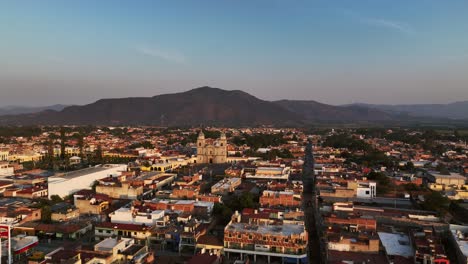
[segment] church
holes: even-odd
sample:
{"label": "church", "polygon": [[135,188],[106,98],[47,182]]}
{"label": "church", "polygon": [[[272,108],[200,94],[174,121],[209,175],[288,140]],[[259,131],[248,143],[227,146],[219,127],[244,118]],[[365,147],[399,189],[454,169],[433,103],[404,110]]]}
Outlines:
{"label": "church", "polygon": [[198,136],[197,143],[197,163],[226,163],[227,159],[227,141],[226,136],[222,131],[220,138],[216,140],[206,139],[204,133],[200,132]]}

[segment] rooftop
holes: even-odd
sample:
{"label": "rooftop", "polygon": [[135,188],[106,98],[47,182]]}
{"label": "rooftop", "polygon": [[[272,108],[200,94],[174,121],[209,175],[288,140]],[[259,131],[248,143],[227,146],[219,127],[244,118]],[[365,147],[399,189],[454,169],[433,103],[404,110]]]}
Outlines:
{"label": "rooftop", "polygon": [[230,223],[226,228],[231,231],[264,234],[278,234],[284,236],[298,235],[304,233],[305,229],[304,225],[282,224],[284,225],[256,225],[241,223]]}
{"label": "rooftop", "polygon": [[411,245],[410,240],[408,236],[404,234],[398,234],[382,232],[378,232],[379,237],[388,255],[396,255],[406,257],[410,257],[414,256],[414,251]]}

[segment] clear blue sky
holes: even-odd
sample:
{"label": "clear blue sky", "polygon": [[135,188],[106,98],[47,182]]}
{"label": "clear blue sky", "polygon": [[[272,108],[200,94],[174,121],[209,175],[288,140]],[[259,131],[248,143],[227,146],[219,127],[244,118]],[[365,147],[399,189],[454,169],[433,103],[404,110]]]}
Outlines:
{"label": "clear blue sky", "polygon": [[0,5],[0,105],[45,105],[57,103],[74,104],[90,103],[101,98],[135,96],[151,96],[164,93],[177,92],[205,85],[227,89],[241,89],[263,99],[309,99],[335,104],[358,102],[379,103],[443,103],[468,99],[468,1],[444,1],[370,0],[366,1],[298,0],[170,0],[166,1],[82,0],[77,1],[21,0],[1,0]]}

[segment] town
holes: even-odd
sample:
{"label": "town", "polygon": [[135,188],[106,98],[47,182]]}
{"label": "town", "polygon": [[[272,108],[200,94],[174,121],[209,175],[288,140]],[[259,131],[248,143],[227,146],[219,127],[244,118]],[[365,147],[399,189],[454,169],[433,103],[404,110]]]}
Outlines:
{"label": "town", "polygon": [[0,170],[1,254],[3,263],[195,263],[414,263],[426,264],[468,263],[468,161],[467,130],[446,129],[388,128],[275,128],[271,127],[243,128],[198,127],[188,128],[148,127],[39,126],[35,127],[0,127]]}

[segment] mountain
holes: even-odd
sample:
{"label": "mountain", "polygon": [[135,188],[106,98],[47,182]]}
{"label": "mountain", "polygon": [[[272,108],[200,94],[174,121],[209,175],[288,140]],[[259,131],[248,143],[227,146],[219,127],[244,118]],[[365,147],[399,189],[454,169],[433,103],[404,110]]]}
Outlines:
{"label": "mountain", "polygon": [[60,125],[67,124],[84,125],[88,124],[99,125],[112,125],[129,124],[179,126],[196,125],[230,125],[234,126],[247,125],[294,125],[302,123],[302,116],[284,109],[277,104],[259,99],[240,90],[228,91],[216,88],[201,87],[186,92],[160,95],[152,97],[142,97],[99,100],[91,104],[80,106],[69,106],[60,111],[49,110],[37,113],[5,116],[0,117],[0,124],[13,124],[17,125],[32,124],[53,124]]}
{"label": "mountain", "polygon": [[10,106],[0,107],[0,116],[5,115],[15,115],[22,114],[35,113],[47,110],[52,110],[59,111],[63,110],[66,106],[66,105],[57,104],[55,105],[40,107],[35,107],[15,106]]}
{"label": "mountain", "polygon": [[320,103],[315,101],[295,100],[282,100],[273,102],[288,110],[301,116],[310,122],[316,121],[321,122],[365,122],[388,121],[393,121],[397,120],[396,116],[382,111],[360,106],[336,106]]}
{"label": "mountain", "polygon": [[[225,126],[252,126],[265,125],[298,126],[317,123],[348,124],[356,123],[361,124],[413,124],[417,122],[432,123],[430,122],[446,123],[451,120],[442,118],[416,117],[403,111],[390,110],[384,107],[363,104],[342,106],[334,106],[313,101],[295,100],[266,101],[239,90],[228,91],[217,88],[201,87],[185,92],[159,95],[152,97],[141,97],[110,99],[102,99],[90,104],[79,106],[69,106],[62,109],[47,109],[43,111],[16,115],[8,115],[0,116],[0,125],[143,125],[188,126],[212,125]],[[465,116],[468,111],[464,111]]]}
{"label": "mountain", "polygon": [[468,101],[464,101],[460,102],[456,102],[447,104],[418,104],[396,105],[386,105],[364,104],[355,104],[351,106],[358,106],[381,110],[388,113],[397,114],[405,114],[416,117],[418,116],[423,117],[443,118],[456,119],[468,119]]}

